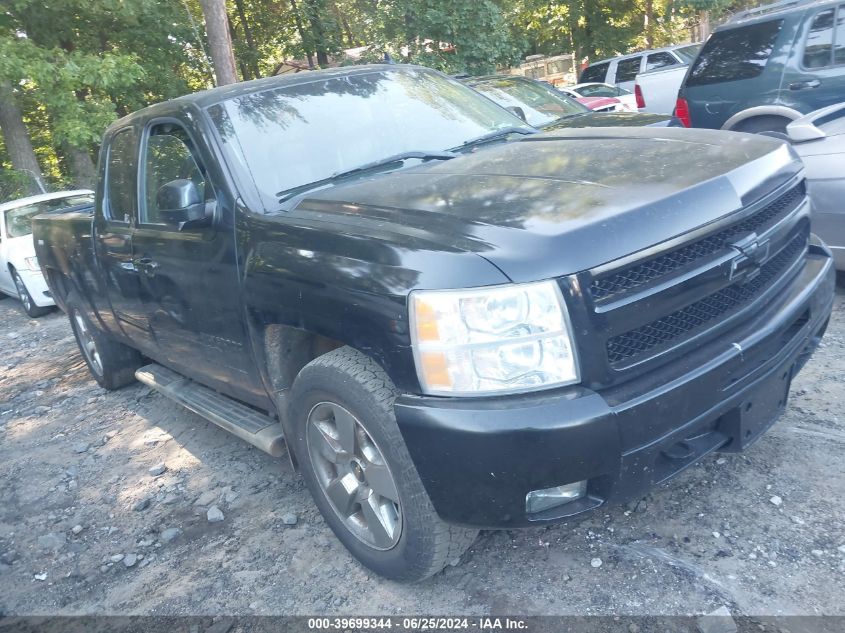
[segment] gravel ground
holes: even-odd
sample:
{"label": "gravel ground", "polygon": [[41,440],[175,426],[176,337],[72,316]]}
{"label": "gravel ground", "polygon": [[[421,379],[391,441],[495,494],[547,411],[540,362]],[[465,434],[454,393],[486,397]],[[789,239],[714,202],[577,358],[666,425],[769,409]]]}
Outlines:
{"label": "gravel ground", "polygon": [[278,614],[674,614],[707,613],[725,605],[735,614],[845,614],[845,297],[840,283],[833,319],[821,349],[794,383],[787,414],[744,455],[713,455],[632,506],[608,508],[585,519],[540,529],[484,532],[458,564],[422,584],[407,586],[385,581],[367,572],[348,555],[318,515],[303,484],[285,459],[271,458],[139,384],[110,394],[97,387],[81,360],[65,316],[58,311],[38,320],[27,319],[14,299],[0,303],[0,614],[157,614],[161,615]]}

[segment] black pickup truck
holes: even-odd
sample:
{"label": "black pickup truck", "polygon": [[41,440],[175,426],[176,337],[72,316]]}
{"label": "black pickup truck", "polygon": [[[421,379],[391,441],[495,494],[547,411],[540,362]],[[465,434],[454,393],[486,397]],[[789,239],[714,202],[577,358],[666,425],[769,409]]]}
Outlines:
{"label": "black pickup truck", "polygon": [[788,145],[773,138],[702,130],[622,128],[538,132],[504,109],[440,73],[417,67],[376,65],[267,79],[214,89],[147,108],[111,125],[102,144],[94,219],[73,215],[34,220],[38,258],[96,380],[109,390],[138,379],[272,455],[290,453],[324,517],[341,541],[364,565],[389,578],[414,581],[435,573],[469,547],[478,529],[541,525],[634,497],[714,451],[742,451],[783,412],[791,381],[815,348],[828,323],[835,281],[830,252],[811,232],[802,165]]}

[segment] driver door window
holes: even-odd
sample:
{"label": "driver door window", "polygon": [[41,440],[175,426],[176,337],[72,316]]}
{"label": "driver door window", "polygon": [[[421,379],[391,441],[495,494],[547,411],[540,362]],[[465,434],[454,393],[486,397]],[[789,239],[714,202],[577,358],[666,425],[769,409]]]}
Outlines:
{"label": "driver door window", "polygon": [[191,180],[196,186],[202,200],[208,201],[213,195],[200,161],[191,141],[183,129],[177,125],[168,123],[154,126],[150,131],[144,153],[144,202],[141,206],[140,223],[145,224],[162,225],[166,224],[162,219],[157,201],[159,190],[166,184],[175,180]]}

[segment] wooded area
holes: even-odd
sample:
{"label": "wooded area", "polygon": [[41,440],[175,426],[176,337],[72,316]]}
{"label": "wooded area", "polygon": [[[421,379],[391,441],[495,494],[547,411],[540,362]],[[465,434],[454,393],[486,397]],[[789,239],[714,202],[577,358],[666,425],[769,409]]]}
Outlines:
{"label": "wooded area", "polygon": [[[0,198],[62,186],[90,186],[94,178],[97,146],[104,128],[115,119],[146,105],[214,85],[269,76],[292,67],[317,68],[333,64],[381,61],[387,52],[395,61],[418,63],[451,72],[481,74],[514,64],[526,55],[572,53],[580,60],[686,41],[695,35],[698,23],[716,21],[737,10],[760,2],[745,0],[123,0],[53,0],[48,6],[38,0],[4,0],[0,23]],[[341,52],[358,48],[354,60]]]}

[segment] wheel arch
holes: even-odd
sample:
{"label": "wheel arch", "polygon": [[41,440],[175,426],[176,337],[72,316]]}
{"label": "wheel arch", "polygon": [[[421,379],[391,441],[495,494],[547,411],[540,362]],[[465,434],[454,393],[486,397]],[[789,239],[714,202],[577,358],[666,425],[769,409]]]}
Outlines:
{"label": "wheel arch", "polygon": [[796,120],[804,115],[800,112],[790,107],[779,105],[769,105],[765,106],[757,106],[740,111],[729,118],[722,126],[721,130],[733,130],[739,125],[753,119],[763,117],[777,117],[787,119],[791,121]]}

